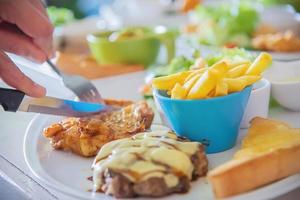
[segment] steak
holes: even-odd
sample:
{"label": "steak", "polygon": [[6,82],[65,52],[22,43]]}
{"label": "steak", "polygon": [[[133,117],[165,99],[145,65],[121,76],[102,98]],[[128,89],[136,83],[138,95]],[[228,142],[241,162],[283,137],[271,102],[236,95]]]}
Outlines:
{"label": "steak", "polygon": [[[139,176],[130,170],[130,166],[128,169],[114,169],[114,166],[109,166],[109,164],[105,162],[105,159],[109,160],[111,158],[99,158],[95,160],[93,167],[97,166],[97,163],[102,166],[101,161],[107,168],[99,173],[94,174],[93,180],[100,180],[101,184],[99,186],[96,190],[115,197],[118,198],[129,198],[141,196],[154,197],[160,197],[168,195],[174,193],[185,193],[189,191],[190,187],[190,182],[197,179],[199,177],[206,175],[208,168],[208,162],[204,150],[203,146],[199,143],[197,150],[194,154],[190,156],[190,161],[192,164],[193,169],[191,173],[191,177],[177,171],[170,166],[166,163],[152,162],[158,165],[164,166],[166,170],[163,172],[163,176],[151,176],[148,178],[142,179],[146,176],[147,172],[146,172],[137,179],[137,181],[132,180],[132,178],[128,177],[128,174],[132,174],[137,177]],[[164,176],[168,176],[166,175],[169,174],[178,178],[178,180],[176,184],[170,187],[168,185]],[[142,155],[138,155],[136,161],[131,162],[137,162],[141,160],[148,160]],[[177,138],[177,141],[188,142],[188,140],[180,138]],[[157,147],[152,146],[148,148],[163,148],[158,145]],[[119,163],[120,166],[127,162],[126,160]],[[129,142],[130,144],[130,139],[129,141],[123,141],[127,146]],[[138,148],[138,144],[133,144],[134,148]],[[115,150],[118,148],[115,143],[113,145]],[[169,146],[169,148],[177,148],[174,146]],[[129,156],[127,160],[130,160]],[[160,139],[157,137],[158,141]],[[101,152],[97,155],[101,154]]]}

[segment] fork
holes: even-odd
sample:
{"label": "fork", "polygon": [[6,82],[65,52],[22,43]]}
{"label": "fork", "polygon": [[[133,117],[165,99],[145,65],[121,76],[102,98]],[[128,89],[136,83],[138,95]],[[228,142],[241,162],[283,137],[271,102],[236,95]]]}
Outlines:
{"label": "fork", "polygon": [[57,67],[52,61],[48,59],[47,61],[46,61],[51,68],[62,78],[64,85],[68,88],[78,97],[80,101],[90,102],[99,103],[104,103],[104,101],[95,86],[90,81],[86,79],[81,76],[75,75],[68,75],[60,71]]}

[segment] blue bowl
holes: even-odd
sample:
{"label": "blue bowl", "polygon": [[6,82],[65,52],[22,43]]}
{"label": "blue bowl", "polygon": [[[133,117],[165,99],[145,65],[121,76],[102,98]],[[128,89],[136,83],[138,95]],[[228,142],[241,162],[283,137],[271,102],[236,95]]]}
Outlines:
{"label": "blue bowl", "polygon": [[158,90],[154,90],[154,95],[168,121],[172,128],[178,135],[183,136],[191,140],[200,142],[206,146],[206,153],[215,153],[224,151],[230,149],[235,145],[241,121],[250,95],[252,89],[252,85],[243,90],[226,96],[207,99],[193,100],[184,100],[172,99],[167,95],[166,91]]}

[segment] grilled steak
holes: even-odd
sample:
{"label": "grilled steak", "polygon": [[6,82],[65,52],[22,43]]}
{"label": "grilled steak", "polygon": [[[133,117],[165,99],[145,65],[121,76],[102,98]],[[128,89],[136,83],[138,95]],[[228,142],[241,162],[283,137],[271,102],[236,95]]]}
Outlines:
{"label": "grilled steak", "polygon": [[52,146],[56,149],[69,150],[80,155],[88,157],[89,156],[95,156],[103,144],[114,140],[131,136],[139,132],[144,131],[150,127],[154,115],[152,109],[144,102],[133,103],[128,101],[123,101],[107,100],[105,104],[122,107],[122,110],[111,111],[88,117],[78,118],[68,118],[58,123],[56,123],[44,129],[43,133],[45,137],[50,138]]}
{"label": "grilled steak", "polygon": [[95,187],[94,190],[104,192],[117,198],[128,198],[140,196],[159,197],[174,193],[183,193],[188,192],[191,180],[195,180],[199,177],[207,173],[208,164],[203,147],[200,143],[191,142],[175,136],[175,134],[166,132],[152,132],[148,133],[141,133],[130,138],[114,141],[103,146],[96,158],[93,165],[94,174],[93,179]]}

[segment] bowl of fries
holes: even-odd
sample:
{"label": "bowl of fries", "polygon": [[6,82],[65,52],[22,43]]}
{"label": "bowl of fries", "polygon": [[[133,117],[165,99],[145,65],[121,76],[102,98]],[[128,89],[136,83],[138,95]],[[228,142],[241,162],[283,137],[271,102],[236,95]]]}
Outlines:
{"label": "bowl of fries", "polygon": [[262,53],[251,63],[249,62],[237,65],[233,65],[227,61],[220,61],[209,67],[204,67],[200,69],[181,72],[167,76],[160,77],[152,79],[152,84],[154,89],[153,94],[155,98],[171,127],[178,135],[184,136],[194,141],[201,142],[207,146],[206,153],[217,153],[231,148],[235,145],[241,121],[254,83],[261,79],[261,74],[271,62],[272,58],[268,53]]}

